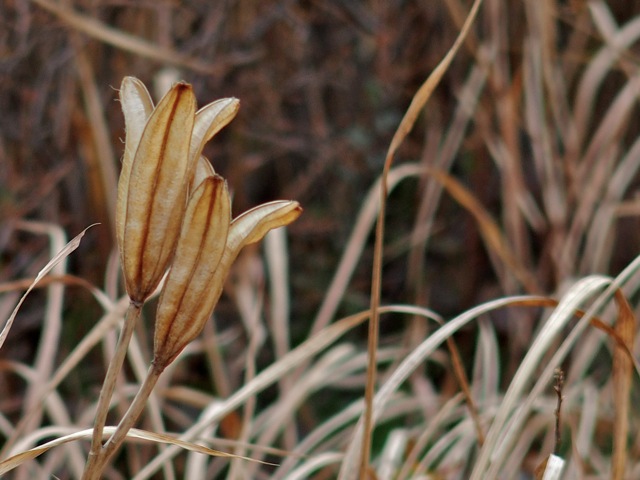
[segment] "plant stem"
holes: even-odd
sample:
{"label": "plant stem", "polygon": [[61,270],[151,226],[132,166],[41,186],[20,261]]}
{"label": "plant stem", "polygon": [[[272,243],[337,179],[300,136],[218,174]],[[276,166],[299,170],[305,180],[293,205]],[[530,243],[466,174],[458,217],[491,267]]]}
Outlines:
{"label": "plant stem", "polygon": [[108,462],[113,456],[124,441],[129,431],[135,424],[145,407],[148,399],[152,392],[164,368],[152,363],[148,371],[144,381],[129,408],[118,425],[114,433],[97,455],[94,462],[90,478],[94,478],[98,479],[102,477],[102,473]]}
{"label": "plant stem", "polygon": [[128,347],[136,324],[141,314],[142,305],[131,302],[125,315],[124,324],[117,343],[115,353],[109,365],[106,375],[100,394],[94,424],[94,429],[91,447],[83,476],[83,480],[96,479],[100,477],[94,474],[95,465],[103,455],[102,440],[103,442],[103,431],[106,421],[117,378],[122,368]]}

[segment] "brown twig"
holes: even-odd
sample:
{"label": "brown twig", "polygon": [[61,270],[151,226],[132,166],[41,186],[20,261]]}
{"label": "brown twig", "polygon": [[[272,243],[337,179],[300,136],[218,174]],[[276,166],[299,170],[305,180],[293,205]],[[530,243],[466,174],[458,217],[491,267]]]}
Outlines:
{"label": "brown twig", "polygon": [[557,367],[554,374],[555,380],[554,391],[556,392],[557,398],[557,404],[555,414],[555,441],[553,450],[554,454],[558,454],[561,440],[561,410],[562,406],[563,398],[562,390],[564,385],[564,373],[561,367]]}

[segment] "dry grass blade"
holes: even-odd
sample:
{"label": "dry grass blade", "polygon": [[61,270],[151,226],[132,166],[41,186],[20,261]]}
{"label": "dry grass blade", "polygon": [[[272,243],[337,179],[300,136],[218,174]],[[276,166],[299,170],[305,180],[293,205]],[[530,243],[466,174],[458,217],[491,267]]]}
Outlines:
{"label": "dry grass blade", "polygon": [[633,347],[635,339],[636,321],[633,311],[624,295],[618,290],[615,295],[615,299],[618,306],[618,317],[614,328],[627,348],[622,347],[616,344],[613,354],[613,403],[615,407],[615,417],[613,433],[613,450],[611,479],[616,480],[622,480],[625,476],[627,457],[627,443],[629,427],[630,397],[634,364],[628,353]]}
{"label": "dry grass blade", "polygon": [[274,349],[277,359],[283,356],[290,350],[290,309],[291,301],[288,290],[289,282],[287,245],[286,240],[286,229],[274,229],[264,238],[266,262],[272,301],[270,308]]}
{"label": "dry grass blade", "polygon": [[[640,2],[459,0],[390,2],[232,2],[19,0],[0,3],[4,30],[0,38],[0,65],[6,73],[0,103],[0,450],[1,478],[165,479],[355,479],[640,478],[640,457],[634,454],[634,384],[640,372],[634,317],[640,310],[640,196],[640,122],[633,116],[640,97]],[[201,186],[225,175],[233,203],[213,256],[205,253],[204,229],[222,227],[188,211]],[[121,265],[141,256],[162,284],[146,297],[124,294]],[[154,237],[152,216],[173,201],[178,221],[164,224],[176,241],[154,245],[171,253],[162,266],[151,243],[125,241],[125,231]],[[157,102],[178,85],[195,91],[191,126],[160,112]],[[154,161],[151,149],[175,135],[186,163],[139,174]],[[38,273],[75,233],[96,222],[107,225],[44,275]],[[37,454],[45,444],[93,426],[93,433]],[[235,454],[213,457],[179,445],[181,441]],[[294,225],[267,235],[266,248],[250,244],[300,216],[300,205],[307,211]],[[106,215],[115,194],[115,242]],[[134,425],[159,434],[155,440],[137,438]],[[40,220],[40,230],[26,230],[21,219]],[[182,251],[178,246],[187,222],[193,227]],[[162,178],[181,186],[167,196]],[[554,370],[561,366],[567,377],[554,384]],[[235,116],[235,128],[217,134]],[[197,106],[198,96],[219,101]]]}
{"label": "dry grass blade", "polygon": [[429,174],[442,184],[455,200],[472,214],[477,222],[485,241],[492,251],[498,255],[511,270],[513,274],[525,287],[532,294],[539,292],[542,290],[534,276],[522,265],[518,258],[508,245],[496,223],[489,214],[467,189],[453,177],[444,172],[433,169],[428,169]]}
{"label": "dry grass blade", "polygon": [[39,6],[55,15],[64,22],[84,33],[114,46],[141,56],[190,68],[203,73],[213,73],[214,69],[209,63],[195,59],[189,58],[172,49],[164,48],[135,36],[110,27],[99,21],[76,12],[59,4],[46,0],[32,0]]}
{"label": "dry grass blade", "polygon": [[[540,390],[551,381],[555,367],[559,364],[575,341],[577,335],[589,325],[588,320],[593,313],[591,308],[588,315],[572,330],[571,334],[563,343],[563,348],[558,349],[541,374],[535,372],[546,353],[557,338],[558,333],[564,328],[583,304],[611,284],[611,278],[593,275],[580,280],[563,296],[557,307],[546,321],[527,352],[512,380],[499,410],[487,435],[486,442],[481,450],[471,476],[472,480],[497,477],[504,463],[509,456],[517,435]],[[523,399],[526,387],[533,379],[537,379],[533,388],[528,392],[528,396]],[[605,292],[602,298],[607,298]]]}
{"label": "dry grass blade", "polygon": [[78,49],[75,60],[80,77],[86,112],[86,116],[89,121],[94,146],[95,160],[89,154],[87,161],[91,167],[100,172],[100,179],[96,186],[97,193],[104,199],[105,207],[110,229],[114,223],[115,217],[117,182],[117,174],[113,160],[116,156],[110,140],[109,129],[105,119],[104,110],[93,70],[86,51]]}
{"label": "dry grass blade", "polygon": [[392,165],[395,153],[406,137],[412,129],[419,114],[444,75],[471,28],[481,4],[483,0],[475,0],[461,30],[454,43],[445,56],[415,94],[410,105],[393,137],[386,156],[382,176],[382,182],[380,194],[381,204],[376,227],[376,231],[372,272],[371,299],[371,317],[369,321],[368,342],[368,349],[369,361],[367,371],[367,381],[365,391],[365,404],[363,438],[362,448],[359,454],[360,458],[360,476],[365,479],[369,466],[369,459],[373,426],[373,402],[376,379],[376,352],[378,343],[379,327],[379,314],[382,267],[382,253],[384,241],[384,230],[385,204],[387,196],[387,178]]}
{"label": "dry grass blade", "polygon": [[0,348],[2,347],[7,337],[19,310],[26,297],[33,289],[39,281],[61,261],[78,248],[81,240],[87,230],[97,224],[93,224],[86,228],[69,242],[67,243],[65,247],[56,254],[40,271],[20,300],[7,320],[0,334]]}
{"label": "dry grass blade", "polygon": [[449,337],[446,341],[451,357],[453,370],[456,377],[465,397],[477,434],[479,447],[484,443],[484,435],[478,409],[473,397],[467,376],[464,369],[464,365],[459,351],[453,338]]}
{"label": "dry grass blade", "polygon": [[[318,311],[311,330],[312,335],[323,329],[331,320],[347,288],[349,282],[364,249],[366,242],[379,211],[380,202],[379,193],[381,179],[375,183],[368,192],[344,251],[343,255],[325,295],[321,306]],[[406,163],[390,170],[386,180],[389,192],[405,179],[418,176],[424,172],[424,167],[414,163]]]}
{"label": "dry grass blade", "polygon": [[[85,358],[88,353],[104,336],[106,332],[113,328],[117,321],[121,318],[128,303],[128,297],[123,297],[119,303],[107,308],[111,303],[108,299],[95,295],[102,304],[107,312],[102,319],[98,321],[91,331],[82,339],[68,355],[57,369],[52,372],[51,376],[44,384],[40,385],[39,396],[35,403],[39,405],[43,404],[47,396],[56,389],[72,370],[78,366]],[[33,410],[24,415],[16,425],[11,435],[5,442],[0,451],[0,457],[4,457],[23,434],[39,411]],[[46,277],[41,283],[45,282],[50,277]],[[93,289],[97,294],[98,290]]]}
{"label": "dry grass blade", "polygon": [[[227,415],[241,406],[244,402],[280,379],[284,374],[293,370],[302,363],[316,355],[349,331],[366,321],[369,317],[369,311],[364,311],[339,320],[304,342],[289,352],[284,357],[272,364],[253,378],[251,382],[244,385],[223,402],[216,411],[203,422],[194,425],[185,432],[181,438],[186,439],[194,439],[211,424],[218,422]],[[160,468],[166,460],[179,453],[178,449],[170,447],[151,461],[135,476],[135,480],[142,480],[148,478]],[[425,313],[426,309],[412,307],[391,305],[380,308],[381,313],[394,312],[413,314]]]}
{"label": "dry grass blade", "polygon": [[[437,348],[461,328],[480,316],[494,310],[511,306],[518,306],[537,305],[548,301],[547,297],[529,296],[521,296],[517,297],[509,297],[491,301],[473,308],[450,320],[435,331],[412,351],[407,356],[387,379],[376,394],[374,405],[374,420],[380,417],[391,398],[392,395],[400,386],[426,359],[430,357]],[[349,444],[341,470],[339,479],[344,480],[356,478],[357,469],[354,464],[360,445],[363,423],[362,418],[354,436],[354,440]],[[432,318],[434,314],[426,309],[415,307],[407,307],[405,313]]]}
{"label": "dry grass blade", "polygon": [[[32,460],[53,448],[67,443],[89,438],[94,434],[92,428],[64,435],[39,446],[17,454],[0,462],[0,475],[4,475],[25,462]],[[178,439],[169,435],[150,432],[138,429],[132,429],[127,433],[127,438],[148,441],[157,443],[174,445],[183,449],[207,455],[213,456],[233,458],[239,458],[249,461],[256,461],[248,457],[239,457],[236,455],[208,448],[204,446]],[[104,427],[104,433],[110,435],[114,433],[117,427]],[[267,462],[258,462],[268,465],[273,465]]]}

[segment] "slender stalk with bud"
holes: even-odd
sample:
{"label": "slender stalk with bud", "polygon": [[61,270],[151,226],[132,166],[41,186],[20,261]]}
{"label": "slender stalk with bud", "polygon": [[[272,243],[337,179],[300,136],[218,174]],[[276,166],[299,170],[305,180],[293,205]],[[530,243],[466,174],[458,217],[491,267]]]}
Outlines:
{"label": "slender stalk with bud", "polygon": [[[184,83],[175,84],[155,108],[145,87],[138,79],[128,77],[123,80],[120,96],[126,124],[125,152],[119,185],[116,218],[116,234],[124,275],[124,283],[131,302],[99,399],[91,448],[83,479],[98,479],[138,419],[161,373],[204,328],[220,296],[232,263],[245,245],[259,241],[269,230],[292,223],[302,213],[299,204],[293,201],[276,201],[259,206],[231,220],[230,198],[225,180],[214,172],[208,160],[201,156],[203,145],[234,118],[240,103],[234,98],[218,100],[197,111],[191,86]],[[143,384],[111,437],[103,444],[103,432],[116,379],[122,367],[130,339],[144,303],[159,285],[166,272],[167,277],[160,294],[154,332],[154,356]]]}

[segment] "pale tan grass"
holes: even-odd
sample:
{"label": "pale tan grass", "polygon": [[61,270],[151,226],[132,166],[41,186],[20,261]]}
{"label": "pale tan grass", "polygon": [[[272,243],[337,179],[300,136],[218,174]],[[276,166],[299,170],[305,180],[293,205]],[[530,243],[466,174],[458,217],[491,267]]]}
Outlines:
{"label": "pale tan grass", "polygon": [[407,447],[408,440],[408,436],[405,429],[394,429],[389,434],[386,439],[378,460],[379,465],[377,471],[378,475],[383,478],[391,478],[399,468],[401,459]]}
{"label": "pale tan grass", "polygon": [[[546,88],[543,76],[542,59],[538,48],[539,44],[532,40],[525,45],[526,59],[523,66],[524,86],[524,119],[526,128],[531,140],[531,149],[533,160],[541,185],[541,195],[542,207],[548,222],[552,228],[562,225],[566,220],[567,213],[565,186],[565,173],[562,165],[554,160],[558,155],[551,131],[545,127],[547,120],[546,110],[550,107],[545,95]],[[565,121],[566,125],[571,125],[571,121]],[[544,223],[538,227],[545,227]]]}
{"label": "pale tan grass", "polygon": [[288,474],[287,478],[291,480],[304,480],[310,477],[314,473],[323,468],[332,465],[338,465],[342,460],[342,454],[338,452],[327,452],[316,456]]}
{"label": "pale tan grass", "polygon": [[[267,269],[270,306],[268,323],[273,345],[273,350],[276,358],[282,358],[290,349],[290,328],[291,320],[290,313],[291,301],[289,289],[290,283],[288,253],[288,245],[286,239],[287,229],[278,229],[270,232],[264,239],[265,260]],[[282,441],[283,449],[292,450],[299,441],[295,424],[290,424],[283,432]],[[292,377],[286,376],[279,383],[280,395],[284,399],[294,384]]]}
{"label": "pale tan grass", "polygon": [[[568,350],[570,338],[564,341],[566,348],[558,350],[541,375],[534,374],[543,356],[561,330],[572,318],[575,312],[585,301],[594,296],[608,285],[610,280],[604,277],[592,276],[579,281],[562,299],[537,336],[519,367],[505,394],[504,399],[487,435],[487,441],[481,450],[477,461],[474,466],[471,478],[476,479],[497,475],[509,454],[509,447],[524,422],[533,402],[538,396],[540,390],[550,383],[555,366],[560,364],[562,358],[559,354]],[[527,384],[531,383],[532,378],[537,378],[536,387],[527,393],[523,406],[522,402]],[[588,313],[578,325],[582,325],[582,329],[587,327],[590,316]],[[572,330],[572,337],[576,337],[581,330],[577,327]]]}
{"label": "pale tan grass", "polygon": [[[42,417],[42,398],[47,392],[42,389],[52,372],[61,328],[61,313],[64,288],[62,284],[58,285],[54,283],[48,287],[49,301],[46,311],[38,356],[36,358],[33,378],[28,383],[23,409],[23,420],[22,425],[14,430],[2,449],[6,452],[22,432],[32,430],[39,424]],[[51,271],[62,276],[66,271],[66,257],[78,247],[80,241],[86,230],[81,233],[65,245],[66,238],[64,233],[59,227],[36,222],[18,222],[18,227],[34,233],[45,233],[50,236],[52,248],[52,258],[38,274],[18,303],[4,325],[0,335],[0,347],[4,343],[16,317],[18,310],[29,293],[41,279]]]}
{"label": "pale tan grass", "polygon": [[[74,421],[63,399],[57,391],[52,391],[41,405],[42,410],[41,413],[45,413],[52,418],[55,425],[67,428],[72,428]],[[25,380],[26,384],[34,384],[38,380],[36,372],[25,365],[13,362],[3,362],[6,369],[11,371]],[[6,456],[10,456],[18,453],[34,444],[35,439],[31,444],[27,443],[29,438],[39,438],[40,435],[48,435],[45,428],[31,428],[28,435],[22,435],[19,441],[13,447],[12,451],[8,451]],[[77,445],[73,448],[67,449],[70,462],[70,466],[76,475],[81,474],[84,461],[84,455]],[[29,470],[22,469],[24,475]]]}
{"label": "pale tan grass", "polygon": [[548,405],[540,405],[538,410],[534,411],[521,430],[511,450],[510,454],[503,465],[500,470],[500,475],[504,475],[507,478],[516,476],[527,463],[527,454],[533,450],[538,448],[535,442],[540,442],[540,451],[544,452],[553,451],[554,430],[553,427],[554,420],[553,416],[547,413],[553,409],[553,400],[550,396]]}
{"label": "pale tan grass", "polygon": [[[202,430],[212,423],[216,422],[243,404],[246,400],[270,385],[276,382],[286,373],[291,371],[326,348],[351,329],[363,323],[368,317],[368,312],[362,312],[339,321],[324,329],[321,334],[316,335],[289,352],[286,356],[270,365],[258,374],[251,382],[244,385],[229,397],[222,402],[216,413],[206,420],[194,424],[182,434],[181,438],[186,439],[196,438]],[[164,462],[178,454],[181,450],[170,447],[166,451],[158,455],[145,466],[134,478],[138,480],[148,478],[160,468]],[[415,311],[410,307],[396,307],[391,306],[381,308],[381,312],[396,311]]]}
{"label": "pale tan grass", "polygon": [[[244,384],[250,384],[257,374],[257,357],[266,343],[267,331],[263,314],[264,294],[264,274],[254,248],[246,251],[236,263],[237,276],[238,280],[234,283],[233,296],[248,339],[245,351],[245,373],[242,380]],[[247,399],[244,405],[240,434],[238,438],[240,445],[248,443],[257,406],[257,396],[253,395]],[[251,477],[244,462],[233,460],[227,477],[231,480]],[[247,452],[243,447],[234,452],[243,457]]]}
{"label": "pale tan grass", "polygon": [[[636,42],[640,33],[640,18],[635,17],[616,32],[614,43],[602,46],[599,50],[589,61],[586,69],[580,80],[575,100],[573,117],[576,124],[576,130],[577,136],[575,145],[568,145],[569,150],[568,155],[577,157],[586,141],[588,129],[587,123],[593,120],[593,110],[597,92],[605,78],[615,66],[622,52]],[[592,19],[596,19],[596,25],[603,26],[606,32],[609,27],[605,27],[608,23],[613,28],[614,23],[609,10],[604,2],[595,2],[589,5]]]}
{"label": "pale tan grass", "polygon": [[[379,194],[381,179],[378,179],[374,185],[370,188],[363,202],[352,231],[347,242],[339,264],[316,315],[311,331],[311,335],[316,334],[328,325],[332,320],[345,292],[357,264],[360,259],[368,237],[379,214],[380,203]],[[406,178],[417,177],[423,173],[423,167],[418,164],[407,163],[391,169],[386,179],[388,191],[392,191]]]}
{"label": "pale tan grass", "polygon": [[[474,468],[472,478],[484,478],[483,475],[497,475],[508,451],[497,453],[493,450],[498,447],[497,442],[499,437],[501,445],[508,445],[508,440],[514,436],[525,420],[523,413],[528,411],[535,400],[548,383],[553,374],[553,370],[566,355],[589,324],[589,319],[611,300],[612,294],[632,276],[637,273],[640,257],[612,282],[610,278],[594,276],[588,277],[577,283],[570,293],[564,296],[559,305],[547,322],[532,346],[507,391],[501,410],[493,423],[487,439],[487,444],[481,450],[479,459]],[[523,384],[530,381],[532,374],[531,370],[544,349],[548,348],[549,342],[561,324],[566,323],[572,313],[569,311],[606,287],[605,291],[600,295],[556,351],[542,373],[537,375],[538,379],[526,398],[520,414],[515,416],[506,424],[510,413],[520,401],[519,397],[524,389]]]}
{"label": "pale tan grass", "polygon": [[472,382],[473,390],[476,399],[481,408],[494,404],[499,396],[500,367],[501,363],[499,345],[495,329],[490,321],[484,316],[479,318],[478,325],[479,332],[476,351],[473,364]]}
{"label": "pale tan grass", "polygon": [[[517,113],[518,108],[519,82],[512,78],[512,69],[509,63],[509,57],[504,55],[495,55],[490,67],[491,75],[488,82],[489,93],[495,100],[495,107],[491,109],[495,125],[495,135],[485,135],[498,148],[489,148],[498,167],[502,198],[507,198],[512,200],[501,205],[503,235],[521,264],[525,266],[531,265],[531,245],[525,228],[526,220],[522,214],[520,206],[524,189],[524,178],[519,151],[519,119]],[[509,43],[507,4],[496,2],[485,8],[483,12],[490,27],[485,43],[488,50],[494,52],[508,51],[511,47]],[[515,279],[507,273],[501,264],[495,264],[494,269],[501,278],[502,288],[506,295],[519,293],[518,284],[522,279]],[[535,293],[541,290],[532,290],[529,281],[528,292]],[[546,5],[538,9],[542,13],[547,8]]]}
{"label": "pale tan grass", "polygon": [[286,239],[286,228],[271,231],[265,238],[264,243],[265,259],[267,267],[270,305],[269,317],[270,321],[269,327],[273,340],[274,352],[278,358],[284,356],[290,349],[290,307],[289,274],[288,247]]}
{"label": "pale tan grass", "polygon": [[[115,326],[118,321],[120,321],[128,303],[128,299],[124,298],[120,303],[119,306],[114,308],[102,318],[65,359],[59,367],[52,373],[51,378],[43,385],[39,403],[43,402],[50,393],[55,392],[60,383],[65,379],[70,372],[78,366],[92,348],[99,343],[105,334]],[[27,414],[23,418],[16,426],[14,433],[8,438],[3,447],[3,457],[7,454],[9,449],[17,440],[27,428],[27,421],[32,414]]]}
{"label": "pale tan grass", "polygon": [[466,419],[458,423],[454,426],[441,431],[440,435],[434,439],[434,443],[420,461],[420,465],[426,467],[426,471],[438,469],[449,475],[456,473],[459,475],[469,461],[470,454],[476,443],[474,436],[474,425],[470,420]]}
{"label": "pale tan grass", "polygon": [[[367,373],[368,378],[365,390],[365,409],[363,419],[362,444],[354,443],[360,451],[350,451],[359,457],[359,466],[357,470],[361,478],[368,476],[371,442],[374,424],[373,419],[373,408],[376,380],[376,370],[377,366],[376,355],[379,338],[379,313],[381,289],[382,261],[385,225],[385,204],[388,194],[387,178],[393,164],[395,154],[398,149],[412,129],[419,114],[429,99],[453,60],[473,24],[482,0],[475,0],[454,43],[445,56],[418,89],[394,134],[385,157],[381,180],[380,197],[380,208],[376,225],[376,234],[372,270],[371,295],[370,303],[371,317],[369,321],[367,350],[369,358]],[[346,467],[341,468],[341,479],[346,471],[348,476],[355,475],[356,467],[352,464]],[[347,462],[351,461],[347,455]]]}
{"label": "pale tan grass", "polygon": [[[207,473],[207,468],[209,461],[207,457],[193,453],[189,453],[187,456],[184,478],[206,478]],[[201,439],[214,438],[218,429],[218,425],[211,424],[201,432]],[[218,402],[211,399],[201,413],[200,417],[206,421],[208,415],[217,408],[217,404]],[[242,451],[242,449],[238,449],[238,451]]]}
{"label": "pale tan grass", "polygon": [[[597,352],[605,340],[601,332],[597,331],[590,331],[581,341],[581,347],[580,351],[576,352],[571,365],[566,376],[568,381],[578,381],[581,379],[588,378],[588,370],[593,361],[593,352]],[[638,257],[616,277],[615,282],[609,289],[619,288],[624,292],[625,296],[630,297],[636,293],[640,287],[640,257]],[[611,319],[614,313],[610,308],[606,318]],[[613,293],[608,292],[609,296]]]}
{"label": "pale tan grass", "polygon": [[[383,412],[390,397],[418,366],[424,362],[443,342],[459,329],[473,320],[478,316],[496,309],[510,305],[525,300],[529,301],[540,297],[516,297],[496,300],[476,307],[453,319],[440,327],[412,351],[405,358],[394,372],[379,389],[376,395],[374,405],[374,419]],[[341,475],[347,475],[342,478],[349,478],[353,473],[353,462],[357,461],[354,454],[361,447],[358,443],[358,434],[356,433],[345,454],[345,460],[341,467]],[[425,309],[414,307],[407,307],[406,312],[431,318],[432,313]],[[361,431],[363,425],[361,420],[356,428],[357,432]]]}
{"label": "pale tan grass", "polygon": [[[610,265],[610,261],[613,250],[612,240],[615,233],[615,225],[620,216],[619,210],[623,197],[627,193],[632,181],[640,169],[640,140],[636,140],[621,158],[608,177],[606,191],[602,196],[601,203],[595,207],[591,224],[586,236],[585,250],[592,253],[581,258],[580,271],[607,271]],[[638,212],[631,215],[638,216]]]}
{"label": "pale tan grass", "polygon": [[[129,345],[128,352],[128,360],[134,373],[137,384],[142,384],[145,378],[147,371],[147,367],[150,361],[150,356],[148,350],[141,347],[141,343],[148,344],[146,338],[141,341],[135,333]],[[164,420],[162,404],[156,392],[152,392],[147,401],[146,409],[151,431],[161,434],[167,433]],[[128,456],[131,464],[131,471],[137,471],[142,467],[144,460],[141,458],[138,449],[128,448]],[[176,478],[176,474],[173,464],[168,463],[163,466],[163,475],[165,480],[172,480]],[[121,404],[120,413],[123,414],[126,409],[122,407],[129,403],[120,402]],[[160,452],[165,448],[164,444],[159,444]]]}
{"label": "pale tan grass", "polygon": [[[587,459],[595,441],[595,435],[597,420],[600,416],[600,402],[601,402],[599,389],[588,378],[575,390],[580,390],[577,395],[571,395],[576,398],[576,406],[575,411],[579,413],[579,419],[576,425],[572,425],[574,432],[572,438],[574,445],[574,452],[579,459]],[[580,461],[572,461],[568,466],[566,473],[567,478],[575,477],[586,473]]]}
{"label": "pale tan grass", "polygon": [[[363,366],[362,362],[350,368],[346,365],[348,360],[355,353],[353,347],[346,345],[338,345],[329,350],[308,368],[303,378],[294,385],[280,401],[271,408],[266,409],[262,414],[254,419],[254,429],[252,433],[255,437],[254,443],[259,446],[273,445],[276,439],[284,430],[289,425],[295,426],[296,412],[307,402],[312,400],[315,392],[333,386],[335,381],[350,375],[354,368],[361,373]],[[246,465],[248,477],[253,477],[256,473],[250,465]],[[257,457],[263,459],[262,455]]]}
{"label": "pale tan grass", "polygon": [[423,453],[426,449],[428,442],[435,442],[435,437],[443,427],[443,425],[455,420],[459,420],[461,415],[465,414],[462,403],[463,401],[463,396],[459,394],[451,398],[439,408],[435,416],[431,418],[425,429],[418,434],[414,444],[398,469],[397,480],[407,480],[421,474],[425,473],[428,468],[428,460],[426,456],[423,457]]}
{"label": "pale tan grass", "polygon": [[632,110],[633,101],[640,92],[640,76],[630,80],[620,92],[607,112],[586,151],[583,158],[575,180],[580,187],[580,194],[576,211],[571,223],[570,229],[562,253],[563,261],[568,265],[575,265],[578,261],[578,243],[586,233],[597,201],[601,199],[605,187],[604,183],[611,176],[612,164],[620,156],[619,147],[616,142],[620,127],[625,124]]}
{"label": "pale tan grass", "polygon": [[284,459],[279,467],[273,475],[273,480],[282,480],[288,477],[289,474],[296,466],[304,461],[306,455],[312,455],[315,449],[321,450],[321,446],[338,437],[339,431],[356,420],[362,411],[362,406],[361,402],[355,402],[328,418],[301,441],[291,453]]}
{"label": "pale tan grass", "polygon": [[[479,13],[488,29],[482,39],[473,31],[465,42],[465,62],[450,85],[457,99],[449,121],[447,103],[438,98],[438,112],[428,112],[424,119],[425,145],[410,145],[410,162],[386,170],[363,199],[351,234],[305,341],[291,350],[291,325],[309,319],[291,318],[290,307],[303,292],[289,292],[289,247],[282,231],[267,237],[264,268],[259,250],[249,251],[237,267],[237,282],[228,286],[239,323],[224,329],[209,320],[202,336],[182,352],[158,383],[140,425],[162,435],[169,423],[180,437],[260,460],[282,457],[269,469],[243,458],[205,456],[197,448],[186,453],[185,470],[175,456],[184,451],[182,446],[131,445],[117,466],[134,478],[267,478],[280,479],[354,475],[366,463],[379,478],[511,478],[532,470],[554,449],[556,404],[551,380],[555,366],[567,364],[561,430],[565,468],[562,478],[612,478],[612,457],[625,460],[628,479],[640,471],[640,463],[607,444],[626,435],[620,425],[630,393],[606,376],[636,351],[621,346],[622,335],[616,334],[623,297],[634,300],[640,287],[639,258],[615,279],[611,271],[619,260],[619,218],[637,216],[637,202],[630,199],[639,168],[640,142],[631,140],[639,86],[633,54],[640,32],[637,18],[617,24],[605,2],[591,2],[587,8],[529,1],[521,8],[493,0]],[[10,377],[24,378],[37,407],[15,424],[0,413],[0,430],[14,453],[54,436],[57,447],[18,473],[38,478],[62,472],[77,476],[84,455],[77,429],[90,424],[96,406],[92,397],[72,398],[83,406],[73,413],[60,392],[98,344],[106,366],[116,347],[115,329],[123,314],[117,258],[111,257],[102,290],[62,273],[41,278],[39,288],[78,286],[89,290],[105,313],[65,360],[51,341],[37,354],[55,358],[44,370],[10,362],[2,365]],[[405,233],[396,231],[384,250],[387,260],[408,259],[406,294],[415,304],[378,308],[373,290],[372,310],[332,322],[347,293],[361,293],[351,279],[363,260],[376,215],[384,216],[386,198],[379,194],[385,184],[389,193],[415,177],[420,182],[416,203],[406,208],[414,216]],[[444,199],[475,221],[468,224],[480,232],[491,270],[471,300],[478,306],[446,320],[421,305],[430,305],[429,246],[437,244]],[[366,322],[373,311],[395,332],[373,348],[376,379],[370,431],[365,428],[366,408],[361,395],[367,376],[367,355],[359,342],[340,338]],[[149,363],[150,332],[140,325],[129,348],[127,374],[120,376],[108,411],[121,415],[133,397]],[[490,196],[475,190],[462,161],[477,158],[490,163],[498,190]],[[327,134],[331,119],[315,85],[305,92],[312,98],[313,131]],[[374,426],[392,427],[381,451],[365,462],[361,454]],[[330,392],[350,399],[328,415],[315,418],[317,397]],[[510,13],[525,13],[526,34],[507,36]],[[202,360],[210,374],[196,387],[188,382],[188,369]],[[88,103],[98,99],[90,65],[81,82]],[[558,294],[559,306],[547,297],[505,296],[525,290]],[[459,26],[464,18],[462,3],[452,0],[446,6]],[[259,408],[257,398],[275,384],[277,401]],[[98,114],[91,125],[98,133],[104,115],[98,102],[85,111]],[[609,84],[612,71],[622,72],[622,86],[614,93]],[[565,21],[563,36],[572,47],[559,52],[559,18]],[[7,317],[18,299],[6,294],[1,301]],[[421,371],[425,365],[445,372],[443,382]],[[104,35],[82,16],[78,20],[90,35]],[[300,185],[307,185],[325,167],[317,166]],[[458,342],[466,348],[462,363],[454,358]],[[3,287],[31,289],[31,281],[20,281]],[[392,143],[393,154],[408,131],[406,127]],[[169,37],[156,52],[174,52]],[[59,448],[65,434],[72,434],[71,444]],[[636,360],[626,374],[638,376]],[[43,424],[40,408],[54,426]],[[379,261],[375,275],[386,278]],[[61,313],[60,303],[46,314]],[[108,478],[119,478],[114,466]],[[414,122],[420,110],[413,105]]]}
{"label": "pale tan grass", "polygon": [[[62,427],[49,427],[39,433],[32,438],[27,438],[28,442],[20,445],[21,453],[15,456],[0,462],[0,476],[18,465],[36,457],[55,447],[69,443],[75,442],[80,439],[89,438],[92,434],[92,429],[88,429],[80,431]],[[195,443],[183,441],[179,439],[167,435],[144,431],[139,429],[131,429],[127,434],[130,439],[141,440],[145,442],[152,442],[177,445],[184,449],[197,452],[208,455],[221,456],[230,458],[234,455],[223,452],[216,451]],[[58,435],[58,438],[28,450],[25,450],[26,446],[37,441],[40,438],[45,438],[54,435]],[[104,432],[108,435],[115,433],[116,427],[105,427]]]}

